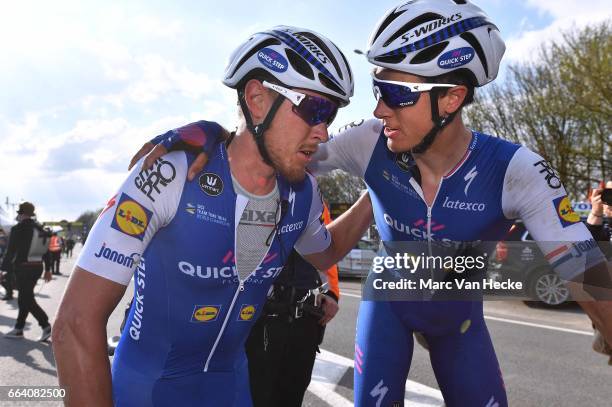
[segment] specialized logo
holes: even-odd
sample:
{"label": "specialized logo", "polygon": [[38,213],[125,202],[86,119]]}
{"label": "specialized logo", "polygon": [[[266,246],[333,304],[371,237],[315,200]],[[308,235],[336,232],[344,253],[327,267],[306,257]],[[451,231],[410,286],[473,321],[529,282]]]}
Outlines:
{"label": "specialized logo", "polygon": [[398,166],[401,170],[406,172],[410,172],[410,170],[414,165],[414,160],[412,156],[409,152],[403,152],[405,153],[400,153],[396,154],[396,158],[395,161]]}
{"label": "specialized logo", "polygon": [[382,378],[370,392],[370,396],[371,396],[376,399],[376,407],[380,407],[383,405],[382,403],[385,397],[389,390],[387,386],[385,386],[383,381]]}
{"label": "specialized logo", "polygon": [[401,36],[403,40],[402,45],[414,38],[417,38],[424,35],[429,33],[432,31],[454,22],[459,21],[462,17],[461,13],[456,13],[454,15],[433,21],[432,21],[425,25],[423,25]]}
{"label": "specialized logo", "polygon": [[221,305],[195,305],[194,310],[191,317],[191,322],[195,323],[210,322],[216,321],[219,315],[220,311]]}
{"label": "specialized logo", "polygon": [[440,68],[445,69],[452,69],[461,66],[465,65],[470,62],[473,58],[475,54],[474,48],[469,47],[463,47],[446,52],[439,57],[437,63]]}
{"label": "specialized logo", "polygon": [[223,190],[223,181],[217,174],[211,173],[203,173],[199,178],[199,184],[203,192],[211,196],[217,196],[221,194]]}
{"label": "specialized logo", "polygon": [[242,306],[238,315],[238,321],[250,321],[254,316],[256,312],[256,307],[253,305],[245,305],[247,304],[243,305]]}
{"label": "specialized logo", "polygon": [[261,64],[271,70],[279,73],[287,71],[288,67],[288,62],[286,58],[279,53],[269,48],[262,48],[258,53],[258,58]]}
{"label": "specialized logo", "polygon": [[466,211],[477,212],[484,212],[486,208],[486,204],[477,202],[464,202],[457,200],[450,200],[448,196],[446,196],[442,205],[444,208],[460,210]]}
{"label": "specialized logo", "polygon": [[155,202],[154,194],[159,195],[161,192],[160,187],[165,187],[174,180],[176,176],[176,172],[175,168],[171,162],[158,158],[150,169],[141,171],[134,181],[136,187],[153,202]]}
{"label": "specialized logo", "polygon": [[291,205],[291,215],[293,218],[294,214],[294,209],[296,198],[296,194],[295,192],[291,187],[288,196],[288,201]]}
{"label": "specialized logo", "polygon": [[152,216],[152,212],[147,209],[142,205],[125,193],[122,193],[112,222],[111,227],[125,234],[138,239],[142,241]]}
{"label": "specialized logo", "polygon": [[545,179],[549,187],[553,189],[559,189],[562,185],[558,174],[556,170],[552,167],[550,163],[545,160],[541,160],[533,164],[534,167],[540,167],[540,174],[545,173]]}
{"label": "specialized logo", "polygon": [[476,171],[476,166],[474,166],[468,173],[464,178],[465,181],[467,181],[466,188],[465,186],[464,192],[465,196],[467,196],[467,192],[472,182],[478,174],[478,171]]}
{"label": "specialized logo", "polygon": [[104,242],[100,249],[98,253],[93,255],[98,258],[103,258],[107,260],[118,264],[130,269],[136,264],[137,264],[141,256],[137,253],[133,253],[129,256],[118,252],[106,246],[106,243]]}
{"label": "specialized logo", "polygon": [[567,195],[565,195],[560,197],[553,200],[553,204],[557,213],[560,222],[563,227],[564,228],[576,223],[580,222],[580,216],[573,211],[571,204]]}
{"label": "specialized logo", "polygon": [[320,62],[324,64],[328,62],[328,58],[314,42],[309,38],[305,35],[301,33],[294,32],[293,35],[296,38],[304,45],[304,47],[314,54]]}
{"label": "specialized logo", "polygon": [[116,204],[116,198],[117,194],[116,194],[110,198],[105,207],[101,212],[98,218],[102,217],[102,216],[105,212]]}

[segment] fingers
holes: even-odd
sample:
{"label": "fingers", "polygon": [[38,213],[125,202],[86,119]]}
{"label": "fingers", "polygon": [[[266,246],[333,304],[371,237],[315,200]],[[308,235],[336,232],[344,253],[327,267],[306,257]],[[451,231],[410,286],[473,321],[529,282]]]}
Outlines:
{"label": "fingers", "polygon": [[147,155],[143,163],[142,168],[144,170],[151,168],[155,161],[159,158],[166,154],[168,151],[163,145],[159,144],[154,147]]}
{"label": "fingers", "polygon": [[208,160],[208,155],[203,152],[199,154],[198,155],[189,168],[187,177],[189,181],[192,181],[197,174],[204,168]]}
{"label": "fingers", "polygon": [[325,325],[332,320],[338,311],[339,308],[337,303],[331,298],[325,295],[321,295],[322,308],[324,312],[324,316],[319,320],[319,325]]}
{"label": "fingers", "polygon": [[131,170],[134,165],[144,156],[152,150],[154,146],[154,144],[150,142],[146,142],[140,149],[133,157],[130,162],[128,169],[129,170]]}

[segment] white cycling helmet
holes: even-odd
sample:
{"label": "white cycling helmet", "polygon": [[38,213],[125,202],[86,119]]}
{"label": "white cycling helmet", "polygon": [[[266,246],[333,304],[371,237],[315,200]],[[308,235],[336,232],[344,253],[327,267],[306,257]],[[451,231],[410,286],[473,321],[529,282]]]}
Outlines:
{"label": "white cycling helmet", "polygon": [[237,88],[245,78],[249,78],[254,72],[264,71],[276,78],[280,83],[288,87],[303,88],[321,93],[338,100],[341,106],[347,106],[354,90],[353,76],[348,62],[343,54],[335,44],[325,37],[311,30],[288,26],[276,26],[269,30],[254,34],[234,51],[226,68],[223,83],[232,88]]}
{"label": "white cycling helmet", "polygon": [[370,38],[367,57],[372,64],[424,77],[433,77],[457,70],[465,71],[474,86],[482,86],[492,81],[497,75],[505,46],[498,29],[481,9],[467,0],[414,0],[405,2],[389,11],[377,25]]}

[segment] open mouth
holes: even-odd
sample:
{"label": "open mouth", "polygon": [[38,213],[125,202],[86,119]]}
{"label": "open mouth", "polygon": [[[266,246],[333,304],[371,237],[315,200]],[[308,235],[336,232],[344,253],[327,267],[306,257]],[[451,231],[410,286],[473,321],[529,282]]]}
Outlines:
{"label": "open mouth", "polygon": [[399,130],[394,128],[391,128],[387,126],[384,127],[384,132],[385,136],[392,139],[398,136],[399,134]]}

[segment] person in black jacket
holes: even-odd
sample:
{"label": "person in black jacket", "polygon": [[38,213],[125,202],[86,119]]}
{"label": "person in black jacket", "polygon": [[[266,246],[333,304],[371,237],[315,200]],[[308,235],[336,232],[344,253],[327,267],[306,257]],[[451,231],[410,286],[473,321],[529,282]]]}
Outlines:
{"label": "person in black jacket", "polygon": [[246,346],[252,399],[254,407],[294,407],[301,406],[304,395],[310,382],[318,345],[321,344],[326,323],[333,318],[338,309],[338,295],[331,290],[323,290],[315,302],[316,295],[308,293],[322,284],[317,270],[293,250],[283,270],[275,282],[261,315],[251,330]]}
{"label": "person in black jacket", "polygon": [[[51,327],[48,316],[37,303],[34,296],[34,288],[43,271],[43,265],[41,259],[41,253],[35,253],[37,244],[35,240],[42,236],[46,236],[47,232],[33,219],[35,206],[28,202],[24,202],[19,207],[17,219],[19,223],[12,227],[9,238],[8,247],[0,269],[4,270],[13,269],[16,275],[19,292],[18,301],[19,311],[17,320],[14,329],[5,334],[5,338],[23,338],[23,331],[28,314],[32,313],[41,327],[43,331],[39,341],[47,340],[51,334]],[[51,281],[51,274],[46,272],[44,276],[46,281]]]}

